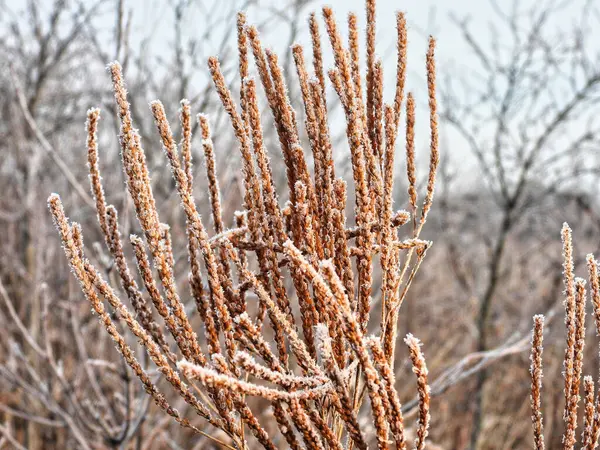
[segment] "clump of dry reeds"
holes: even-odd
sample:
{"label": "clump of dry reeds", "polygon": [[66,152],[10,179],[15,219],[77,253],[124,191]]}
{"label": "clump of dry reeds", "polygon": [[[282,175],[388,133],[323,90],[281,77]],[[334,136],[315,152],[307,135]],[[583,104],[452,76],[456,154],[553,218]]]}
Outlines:
{"label": "clump of dry reeds", "polygon": [[[189,291],[204,329],[200,331],[175,280],[170,228],[160,220],[140,136],[134,127],[119,63],[109,64],[120,123],[121,154],[126,180],[143,236],[130,236],[138,275],[129,267],[115,207],[106,204],[98,166],[97,133],[100,110],[90,109],[87,124],[90,181],[101,229],[128,302],[124,300],[88,259],[79,225],[68,221],[58,195],[49,196],[49,205],[70,264],[86,296],[119,350],[156,404],[180,424],[215,440],[227,448],[246,449],[246,428],[265,449],[284,447],[318,449],[368,448],[370,430],[358,423],[361,406],[370,411],[378,449],[409,447],[394,375],[396,332],[400,307],[430,243],[419,238],[433,200],[438,151],[434,53],[435,41],[430,39],[426,60],[431,133],[429,174],[422,206],[417,201],[414,142],[415,102],[409,93],[406,102],[406,146],[410,212],[393,210],[395,152],[404,99],[406,72],[406,23],[403,13],[397,13],[398,49],[396,88],[393,104],[383,104],[383,67],[375,52],[375,0],[368,2],[366,83],[360,73],[357,16],[349,15],[349,43],[346,49],[331,8],[323,8],[323,17],[336,64],[327,73],[345,113],[352,168],[355,203],[353,219],[346,219],[347,183],[335,174],[333,142],[330,135],[320,32],[315,14],[310,17],[313,75],[306,66],[303,47],[295,45],[292,49],[303,100],[307,145],[302,142],[296,112],[291,105],[277,55],[262,46],[256,27],[246,25],[244,14],[238,16],[239,74],[242,81],[238,103],[226,83],[217,58],[207,60],[214,84],[230,120],[241,153],[244,198],[233,229],[225,227],[208,117],[198,115],[206,166],[214,233],[211,237],[194,201],[192,159],[192,123],[190,103],[181,101],[181,142],[177,144],[159,100],[150,105],[185,214],[189,265]],[[249,75],[249,49],[273,117],[286,170],[289,202],[281,206],[264,138],[256,80]],[[411,334],[405,339],[415,372],[419,404],[414,447],[422,450],[428,433],[430,398],[425,361],[418,340]],[[127,326],[138,339],[160,374],[205,423],[183,416],[170,403],[146,368],[137,361],[117,321]],[[250,395],[269,401],[281,435],[269,435],[247,401]],[[226,433],[223,439],[206,433],[206,422]],[[374,292],[374,273],[381,273],[381,292]],[[400,226],[413,223],[406,239],[401,239]],[[380,317],[372,319],[373,301],[379,301]],[[310,171],[307,146],[314,166]],[[268,345],[272,333],[275,349]]]}
{"label": "clump of dry reeds", "polygon": [[[581,449],[592,450],[597,447],[600,434],[600,395],[594,395],[594,384],[593,377],[583,375],[583,360],[585,341],[585,323],[587,295],[584,279],[575,277],[575,270],[573,256],[572,231],[565,222],[562,229],[563,255],[564,259],[563,268],[565,291],[565,309],[566,343],[564,362],[564,399],[565,403],[563,415],[565,426],[562,440],[564,449],[569,450],[574,449],[577,442],[578,415],[581,396],[581,380],[583,376],[583,431],[581,438]],[[543,315],[535,315],[531,351],[531,405],[535,448],[541,450],[545,449],[541,398],[542,378],[543,374],[542,361],[544,323],[545,319]],[[598,272],[598,263],[592,254],[587,254],[587,261],[591,300],[592,300],[596,330],[600,336],[600,284]]]}

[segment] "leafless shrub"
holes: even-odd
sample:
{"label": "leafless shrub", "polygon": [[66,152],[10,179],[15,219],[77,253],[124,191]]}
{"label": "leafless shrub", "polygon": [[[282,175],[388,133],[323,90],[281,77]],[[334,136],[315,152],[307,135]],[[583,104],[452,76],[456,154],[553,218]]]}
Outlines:
{"label": "leafless shrub", "polygon": [[[181,102],[182,140],[178,146],[159,100],[150,105],[185,215],[190,266],[189,291],[204,326],[205,344],[200,338],[174,274],[175,255],[169,229],[160,220],[140,135],[134,127],[120,64],[109,64],[120,123],[121,154],[129,192],[145,240],[132,235],[138,269],[159,320],[134,278],[124,254],[115,207],[106,204],[98,166],[96,131],[100,112],[95,108],[88,112],[88,152],[91,184],[100,226],[128,300],[129,307],[88,257],[79,226],[67,219],[59,196],[53,193],[48,202],[72,270],[85,295],[124,358],[156,404],[181,425],[233,448],[247,448],[246,426],[262,446],[274,450],[283,437],[291,448],[299,448],[301,440],[309,448],[341,448],[341,441],[366,449],[369,432],[359,425],[357,415],[367,395],[378,448],[389,448],[390,431],[398,448],[406,448],[401,407],[392,379],[398,312],[409,286],[431,243],[419,237],[432,203],[439,156],[435,91],[434,41],[431,37],[427,57],[431,139],[429,179],[422,207],[412,202],[413,228],[407,239],[399,239],[398,226],[408,221],[408,212],[393,213],[393,162],[406,73],[405,24],[401,13],[398,17],[398,68],[395,104],[384,106],[376,92],[382,88],[381,62],[375,59],[374,1],[368,1],[366,103],[363,99],[357,49],[345,49],[331,8],[322,11],[336,66],[328,72],[345,112],[355,191],[354,235],[345,226],[346,184],[335,175],[322,72],[309,77],[300,46],[293,47],[305,112],[305,126],[314,162],[314,179],[300,141],[296,113],[291,105],[276,53],[263,49],[256,27],[246,26],[243,14],[237,16],[241,87],[239,108],[226,84],[217,57],[207,61],[217,92],[230,119],[241,152],[245,224],[232,229],[224,229],[207,117],[199,116],[207,165],[215,236],[210,237],[194,201],[192,186],[190,107],[186,101]],[[248,74],[248,49],[252,52],[273,118],[287,172],[289,201],[283,209],[279,204],[264,139],[255,82]],[[136,336],[160,374],[204,422],[185,418],[173,407],[148,371],[135,357],[121,330],[122,323]],[[429,423],[429,389],[425,364],[418,341],[410,335],[406,338],[417,377],[420,407],[415,446],[423,449]],[[370,338],[366,335],[371,319],[375,254],[379,254],[382,281],[379,332]],[[253,395],[271,403],[281,435],[269,434],[247,401]],[[311,18],[315,70],[320,71],[322,58],[316,22]],[[209,424],[225,433],[224,441],[201,430]],[[408,136],[413,136],[414,116],[408,114]],[[272,331],[276,350],[265,342]],[[409,165],[409,179],[414,179],[414,165]],[[244,353],[262,359],[265,367]],[[116,314],[109,315],[105,301]]]}

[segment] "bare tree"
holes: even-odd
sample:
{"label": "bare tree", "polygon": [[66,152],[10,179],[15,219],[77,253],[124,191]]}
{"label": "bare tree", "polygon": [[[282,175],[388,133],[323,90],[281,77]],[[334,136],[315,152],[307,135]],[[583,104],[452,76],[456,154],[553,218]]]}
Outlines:
{"label": "bare tree", "polygon": [[[547,200],[559,194],[589,192],[591,176],[598,174],[600,167],[597,160],[588,157],[590,149],[598,149],[600,124],[597,118],[600,89],[600,67],[597,48],[588,36],[598,17],[595,4],[588,2],[581,7],[580,16],[573,30],[559,30],[558,21],[572,7],[571,3],[550,1],[525,6],[516,0],[510,8],[502,8],[495,2],[491,2],[495,14],[489,37],[484,38],[471,32],[468,19],[454,19],[477,62],[477,69],[463,76],[449,75],[442,89],[443,119],[459,132],[475,159],[494,207],[483,212],[490,215],[489,224],[481,238],[486,250],[485,279],[477,288],[478,301],[476,351],[485,351],[493,343],[490,337],[490,318],[507,266],[507,243],[516,230],[544,212],[542,208],[557,204]],[[471,448],[476,449],[482,426],[483,399],[486,371],[481,371],[478,377],[476,389],[477,393],[471,437]]]}

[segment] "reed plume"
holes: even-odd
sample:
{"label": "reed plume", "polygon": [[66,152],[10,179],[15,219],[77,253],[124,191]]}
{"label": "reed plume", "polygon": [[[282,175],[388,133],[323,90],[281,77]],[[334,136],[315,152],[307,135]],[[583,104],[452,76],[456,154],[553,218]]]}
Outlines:
{"label": "reed plume", "polygon": [[[89,110],[87,147],[91,190],[99,223],[122,288],[114,288],[91,262],[78,224],[67,221],[59,195],[53,194],[48,202],[70,265],[85,294],[122,355],[157,405],[182,425],[234,450],[252,448],[247,429],[263,448],[326,449],[407,448],[406,428],[415,426],[415,449],[424,448],[430,422],[428,374],[420,343],[412,334],[405,338],[417,380],[418,416],[416,424],[407,424],[396,387],[394,356],[400,307],[431,242],[419,238],[434,197],[436,171],[439,160],[434,52],[435,40],[431,37],[426,57],[430,134],[430,163],[423,203],[418,205],[414,139],[415,103],[412,94],[406,94],[406,22],[404,14],[397,14],[397,72],[392,104],[384,101],[383,65],[376,53],[375,0],[367,0],[366,79],[361,80],[358,16],[350,14],[348,49],[342,41],[340,28],[331,8],[323,8],[325,28],[333,53],[334,67],[327,72],[339,99],[327,99],[322,41],[316,14],[310,15],[312,70],[306,63],[304,49],[296,44],[292,49],[304,110],[293,109],[277,55],[263,46],[257,29],[240,13],[237,18],[239,70],[239,97],[227,84],[216,56],[208,59],[208,67],[217,92],[231,123],[242,163],[243,195],[241,209],[232,219],[224,216],[209,116],[198,114],[213,229],[200,214],[193,186],[192,104],[184,98],[180,105],[181,136],[176,139],[160,100],[149,104],[184,213],[189,265],[187,293],[176,281],[176,235],[160,220],[141,137],[134,127],[120,63],[109,64],[120,127],[120,145],[124,172],[141,233],[130,237],[136,264],[128,262],[116,208],[106,203],[98,159],[99,109]],[[574,437],[583,344],[584,293],[581,281],[571,281],[571,267],[567,265],[569,348],[566,360],[569,440]],[[184,400],[199,416],[198,423],[174,409],[122,335],[125,327],[135,336],[173,392]],[[352,169],[351,182],[336,174],[335,160],[340,158],[331,135],[329,109],[338,100],[343,108]],[[394,211],[394,190],[397,138],[406,97],[407,210]],[[278,192],[269,153],[280,150],[286,169],[288,194]],[[279,149],[270,149],[263,124],[260,84],[270,111]],[[586,381],[586,443],[598,430],[598,417],[591,418],[593,390]],[[277,423],[268,424],[260,410],[251,408],[250,396],[271,404]],[[541,370],[541,331],[533,374],[537,390],[531,402],[538,411]],[[377,442],[370,442],[358,416],[368,411]],[[227,438],[212,437],[206,427],[221,429]],[[595,304],[599,304],[597,280],[591,283]],[[354,214],[347,214],[348,199],[355,199]],[[253,57],[256,74],[252,73],[249,58]],[[382,314],[374,319],[375,304]],[[297,117],[304,115],[304,129]],[[411,231],[401,227],[412,222]],[[570,256],[567,236],[565,254]],[[106,304],[117,314],[110,316]]]}

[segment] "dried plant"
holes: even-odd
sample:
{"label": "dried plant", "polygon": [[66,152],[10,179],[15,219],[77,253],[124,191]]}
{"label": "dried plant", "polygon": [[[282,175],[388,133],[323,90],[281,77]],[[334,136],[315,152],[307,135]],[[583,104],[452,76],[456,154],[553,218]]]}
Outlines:
{"label": "dried plant", "polygon": [[[594,382],[591,376],[583,376],[583,353],[585,344],[585,323],[587,294],[585,288],[585,280],[575,277],[573,254],[572,231],[565,222],[562,229],[563,255],[564,259],[563,268],[565,291],[565,302],[566,347],[564,361],[564,391],[565,403],[563,416],[565,428],[562,440],[564,450],[573,450],[577,441],[577,432],[581,382],[583,377],[583,430],[581,440],[583,450],[594,450],[598,444],[600,425],[600,396],[594,396]],[[543,375],[542,360],[544,323],[545,319],[543,315],[535,315],[531,349],[531,401],[534,442],[535,449],[541,450],[545,449],[541,397],[542,379]],[[592,254],[587,254],[587,261],[589,280],[597,333],[600,335],[600,287],[598,275],[598,263]]]}
{"label": "dried plant", "polygon": [[[295,45],[292,50],[302,95],[306,143],[302,141],[297,112],[292,107],[277,55],[263,47],[256,28],[247,25],[243,13],[238,15],[240,95],[238,106],[215,57],[207,61],[216,89],[233,128],[242,160],[243,210],[236,214],[234,228],[225,227],[208,116],[198,115],[206,166],[213,227],[212,237],[194,202],[191,109],[188,101],[181,100],[181,143],[177,144],[161,101],[152,101],[150,106],[185,215],[189,266],[189,295],[176,284],[174,250],[169,227],[160,220],[140,135],[134,127],[121,68],[118,62],[109,64],[120,125],[121,156],[129,192],[143,236],[131,235],[139,284],[127,258],[115,208],[106,203],[98,162],[97,132],[100,115],[98,108],[88,111],[88,157],[91,188],[101,228],[127,301],[89,260],[80,227],[67,219],[59,195],[50,195],[49,206],[73,272],[89,302],[126,361],[158,407],[183,426],[204,435],[226,448],[248,449],[246,428],[265,449],[283,448],[284,442],[292,449],[367,448],[372,430],[358,420],[360,412],[370,411],[377,448],[408,448],[404,417],[395,384],[394,360],[399,309],[431,243],[419,238],[432,203],[439,155],[435,88],[434,39],[430,38],[426,61],[430,116],[430,162],[425,195],[420,211],[417,203],[414,137],[414,99],[407,94],[406,141],[410,212],[393,210],[395,150],[403,103],[406,74],[406,22],[403,13],[397,13],[398,61],[393,104],[383,104],[383,65],[375,52],[375,0],[367,0],[366,81],[361,80],[356,15],[349,16],[350,42],[346,50],[331,8],[322,8],[325,25],[336,65],[327,73],[343,107],[352,166],[355,212],[347,219],[346,205],[349,194],[345,179],[336,178],[328,109],[319,26],[314,14],[310,18],[314,74],[306,67],[303,47]],[[256,82],[249,74],[248,51],[252,55],[270,109],[286,169],[289,201],[283,206],[276,190],[264,135]],[[418,339],[409,334],[405,339],[415,372],[419,402],[414,448],[424,449],[430,419],[428,373]],[[125,327],[134,334],[160,374],[201,419],[186,417],[171,405],[150,368],[138,362],[124,335]],[[568,414],[577,406],[582,346],[582,306],[568,305],[575,332],[570,359],[573,370]],[[280,433],[268,432],[261,415],[248,401],[255,396],[270,404]],[[413,223],[406,239],[402,239],[401,225]],[[222,438],[205,431],[208,425],[223,431]],[[578,305],[583,301],[583,286],[576,282]],[[381,291],[376,293],[374,277],[381,275]],[[188,297],[194,301],[196,311],[186,307]],[[372,318],[377,302],[381,317]]]}

